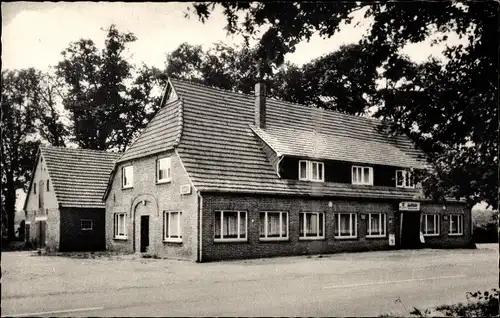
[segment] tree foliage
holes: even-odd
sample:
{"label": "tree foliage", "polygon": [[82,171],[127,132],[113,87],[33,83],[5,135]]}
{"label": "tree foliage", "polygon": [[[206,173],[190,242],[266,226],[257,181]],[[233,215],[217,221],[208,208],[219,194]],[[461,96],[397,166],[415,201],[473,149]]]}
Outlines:
{"label": "tree foliage", "polygon": [[[137,39],[132,33],[121,33],[112,25],[106,30],[107,34],[104,49],[99,50],[91,39],[82,39],[72,43],[62,53],[63,59],[56,67],[56,74],[64,82],[66,93],[63,103],[65,109],[69,111],[74,140],[81,148],[98,149],[115,149],[123,151],[139,130],[143,128],[159,106],[158,99],[151,99],[153,84],[161,80],[161,74],[157,69],[145,67],[135,70],[126,55],[126,46]],[[138,74],[134,78],[134,70]]]}
{"label": "tree foliage", "polygon": [[2,188],[1,192],[2,208],[2,225],[6,226],[8,237],[11,241],[15,235],[14,223],[15,217],[16,189],[26,187],[34,157],[39,143],[32,137],[36,130],[34,122],[35,106],[38,100],[37,89],[39,78],[37,71],[32,69],[15,71],[2,70],[1,117],[1,129],[2,133],[1,152]]}
{"label": "tree foliage", "polygon": [[[323,94],[330,88],[335,92],[330,100],[339,99],[339,103],[350,113],[362,113],[362,108],[376,106],[378,111],[375,115],[385,121],[393,132],[404,132],[429,154],[435,170],[422,178],[426,194],[440,200],[445,196],[464,197],[472,204],[483,200],[492,205],[497,205],[498,125],[497,107],[499,31],[497,2],[438,2],[372,3],[358,2],[331,4],[280,2],[244,3],[240,2],[208,3],[195,3],[194,10],[202,22],[209,18],[215,6],[221,6],[227,21],[228,32],[242,34],[247,41],[251,38],[259,38],[258,56],[267,73],[271,74],[274,66],[283,64],[285,55],[294,51],[297,44],[316,33],[327,38],[338,32],[343,23],[350,24],[356,11],[364,12],[364,17],[373,21],[367,33],[360,42],[360,60],[352,60],[354,69],[335,91],[335,80],[325,86],[321,79],[338,70],[316,64],[309,72],[319,74],[319,79],[309,82]],[[466,40],[466,44],[448,45],[444,51],[445,61],[430,60],[418,66],[401,55],[401,49],[409,43],[417,43],[433,38],[436,43],[446,41],[448,31]],[[316,97],[312,98],[306,92],[302,102],[324,107],[324,99]],[[371,84],[382,77],[387,83],[375,90]],[[383,75],[373,71],[379,67],[384,69]],[[357,99],[345,89],[352,89]]]}

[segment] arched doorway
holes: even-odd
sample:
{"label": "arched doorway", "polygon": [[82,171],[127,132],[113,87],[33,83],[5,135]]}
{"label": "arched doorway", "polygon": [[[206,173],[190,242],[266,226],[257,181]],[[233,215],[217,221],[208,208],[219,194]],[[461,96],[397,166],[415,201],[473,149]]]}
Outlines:
{"label": "arched doorway", "polygon": [[154,249],[156,237],[152,234],[156,232],[156,217],[157,211],[156,200],[151,196],[141,196],[135,200],[133,207],[134,207],[133,219],[134,227],[134,252],[138,252],[143,253],[148,252]]}

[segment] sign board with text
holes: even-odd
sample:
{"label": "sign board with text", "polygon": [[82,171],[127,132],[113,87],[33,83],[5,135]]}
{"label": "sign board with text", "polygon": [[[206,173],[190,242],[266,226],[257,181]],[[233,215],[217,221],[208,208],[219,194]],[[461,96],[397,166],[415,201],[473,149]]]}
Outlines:
{"label": "sign board with text", "polygon": [[418,202],[400,202],[399,205],[399,210],[402,211],[420,211],[420,203]]}

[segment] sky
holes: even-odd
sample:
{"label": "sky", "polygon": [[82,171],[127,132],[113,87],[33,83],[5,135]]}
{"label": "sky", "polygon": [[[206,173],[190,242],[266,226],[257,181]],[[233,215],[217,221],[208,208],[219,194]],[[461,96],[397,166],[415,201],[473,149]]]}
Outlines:
{"label": "sky", "polygon": [[[133,62],[137,64],[143,63],[163,69],[167,54],[184,42],[209,48],[214,42],[221,41],[229,45],[242,44],[242,37],[237,35],[228,35],[224,28],[226,22],[221,10],[217,9],[204,25],[193,14],[188,20],[184,15],[191,3],[181,2],[153,3],[149,2],[124,3],[114,2],[3,2],[1,6],[2,12],[2,69],[16,69],[33,67],[46,71],[61,59],[61,53],[69,44],[82,38],[92,39],[99,48],[104,46],[105,33],[102,29],[114,24],[120,32],[133,32],[138,40],[129,45],[129,53]],[[363,19],[363,11],[358,11],[351,25],[341,25],[341,31],[330,38],[324,39],[315,34],[310,41],[298,44],[295,52],[286,56],[286,60],[301,65],[323,55],[334,51],[342,45],[358,42],[369,27],[371,21]],[[423,62],[431,56],[440,58],[444,45],[430,47],[430,39],[422,43],[408,45],[402,51],[416,62]],[[22,210],[25,194],[19,193],[17,208]],[[460,42],[456,36],[449,34],[448,45]],[[354,26],[359,21],[359,27]]]}
{"label": "sky", "polygon": [[[91,38],[99,48],[104,45],[105,32],[101,30],[114,23],[120,32],[133,32],[139,40],[129,45],[129,51],[133,62],[164,68],[165,54],[171,52],[184,42],[201,45],[206,48],[218,40],[230,45],[243,43],[240,35],[228,35],[224,29],[225,19],[220,9],[216,10],[205,24],[201,23],[193,13],[189,19],[183,17],[191,3],[179,2],[158,3],[146,2],[130,3],[108,2],[15,2],[2,4],[2,51],[3,69],[11,69],[33,67],[44,70],[57,63],[61,58],[61,52],[72,42],[84,38]],[[364,12],[360,11],[356,15],[353,24],[341,27],[341,31],[329,39],[323,39],[316,35],[309,41],[298,44],[296,52],[287,56],[287,60],[300,65],[320,56],[335,50],[343,44],[355,43],[365,34],[370,22],[362,18]],[[439,57],[443,46],[431,47],[429,42],[409,45],[403,51],[418,63],[424,61],[431,55]],[[458,40],[451,35],[449,42]],[[361,22],[359,27],[352,26],[357,22]]]}

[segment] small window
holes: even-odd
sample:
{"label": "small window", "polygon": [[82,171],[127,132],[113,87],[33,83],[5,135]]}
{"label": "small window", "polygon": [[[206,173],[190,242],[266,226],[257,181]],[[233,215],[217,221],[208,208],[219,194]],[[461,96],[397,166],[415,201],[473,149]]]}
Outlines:
{"label": "small window", "polygon": [[424,236],[437,236],[440,234],[439,227],[440,229],[439,223],[440,219],[438,214],[422,214],[421,223],[421,232],[422,232]]}
{"label": "small window", "polygon": [[405,188],[413,188],[415,187],[413,177],[413,175],[410,170],[396,170],[396,187]]}
{"label": "small window", "polygon": [[247,239],[246,231],[247,227],[247,213],[244,211],[216,211],[214,221],[214,241],[246,241]]}
{"label": "small window", "polygon": [[181,216],[181,212],[164,212],[164,240],[170,242],[182,242],[182,235]]}
{"label": "small window", "polygon": [[324,213],[310,212],[300,212],[299,215],[299,227],[300,225],[299,238],[302,239],[323,239],[325,231],[324,224]]}
{"label": "small window", "polygon": [[324,181],[324,163],[320,162],[304,160],[299,160],[299,180],[313,181],[322,182]]}
{"label": "small window", "polygon": [[37,185],[36,181],[34,181],[33,192],[35,195],[36,193],[36,189]]}
{"label": "small window", "polygon": [[127,237],[126,218],[126,214],[124,213],[115,213],[114,216],[114,238],[117,239],[126,239]]}
{"label": "small window", "polygon": [[288,212],[260,212],[260,240],[288,240]]}
{"label": "small window", "polygon": [[82,219],[81,222],[81,230],[84,231],[91,231],[92,229],[93,222],[92,220],[88,220]]}
{"label": "small window", "polygon": [[336,216],[336,223],[334,236],[337,238],[357,238],[357,213],[339,213],[334,216]]}
{"label": "small window", "polygon": [[156,166],[157,172],[157,181],[158,183],[171,181],[171,158],[162,158],[157,160],[157,168]]}
{"label": "small window", "polygon": [[384,213],[369,213],[368,216],[368,226],[367,237],[385,237],[386,235],[386,214]]}
{"label": "small window", "polygon": [[133,187],[133,166],[127,166],[122,168],[122,187],[125,188],[129,188]]}
{"label": "small window", "polygon": [[50,180],[47,180],[46,185],[46,191],[49,192],[50,190]]}
{"label": "small window", "polygon": [[373,169],[372,167],[352,166],[352,184],[361,185],[373,185]]}
{"label": "small window", "polygon": [[449,235],[463,235],[463,215],[457,214],[451,214],[449,218],[450,222],[449,223]]}

